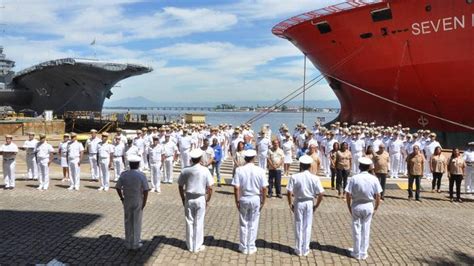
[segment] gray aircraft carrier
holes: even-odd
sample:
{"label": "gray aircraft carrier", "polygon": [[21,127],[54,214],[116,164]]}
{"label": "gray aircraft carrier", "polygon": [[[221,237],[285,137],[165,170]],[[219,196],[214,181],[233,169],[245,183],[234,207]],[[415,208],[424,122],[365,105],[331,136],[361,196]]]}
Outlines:
{"label": "gray aircraft carrier", "polygon": [[105,98],[109,98],[112,94],[111,89],[120,81],[129,77],[151,72],[152,68],[143,65],[115,63],[97,60],[67,58],[47,61],[15,73],[12,69],[15,65],[14,61],[7,59],[3,51],[3,47],[0,47],[0,106],[10,106],[17,112],[26,109],[30,109],[40,114],[47,110],[52,110],[54,114],[61,115],[68,111],[101,111]]}

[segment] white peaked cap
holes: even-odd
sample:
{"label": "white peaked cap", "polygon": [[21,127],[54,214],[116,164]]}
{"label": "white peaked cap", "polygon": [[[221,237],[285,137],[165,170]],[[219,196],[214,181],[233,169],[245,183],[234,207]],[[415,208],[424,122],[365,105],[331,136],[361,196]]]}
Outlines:
{"label": "white peaked cap", "polygon": [[249,150],[245,150],[243,153],[244,156],[247,157],[253,157],[257,155],[257,152],[256,151],[252,149],[247,149]]}
{"label": "white peaked cap", "polygon": [[362,157],[358,159],[359,164],[366,165],[371,165],[373,163],[371,159],[366,157]]}
{"label": "white peaked cap", "polygon": [[130,162],[139,162],[141,161],[141,157],[140,157],[136,155],[131,155],[127,157],[127,160]]}
{"label": "white peaked cap", "polygon": [[200,149],[193,149],[189,154],[191,158],[195,158],[193,159],[199,158],[203,155],[203,151]]}
{"label": "white peaked cap", "polygon": [[310,164],[314,162],[314,160],[312,159],[313,158],[307,155],[304,155],[299,158],[299,162],[303,164]]}

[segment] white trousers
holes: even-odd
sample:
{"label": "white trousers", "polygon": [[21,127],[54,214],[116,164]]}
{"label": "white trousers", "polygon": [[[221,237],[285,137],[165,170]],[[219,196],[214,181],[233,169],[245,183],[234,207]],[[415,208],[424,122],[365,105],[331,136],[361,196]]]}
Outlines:
{"label": "white trousers", "polygon": [[311,239],[311,235],[313,215],[313,200],[309,200],[301,202],[294,201],[294,212],[295,234],[295,254],[302,255],[309,252],[310,243]]}
{"label": "white trousers", "polygon": [[194,195],[186,194],[185,210],[186,230],[186,244],[189,251],[194,252],[198,251],[202,245],[204,240],[204,222],[206,207],[205,196],[198,196]]}
{"label": "white trousers", "polygon": [[367,203],[359,205],[352,206],[352,225],[353,247],[353,253],[357,258],[361,258],[367,255],[367,251],[369,247],[370,231],[370,227],[372,218],[373,210],[373,203]]}
{"label": "white trousers", "polygon": [[73,159],[69,158],[69,164],[68,162],[69,167],[70,185],[70,187],[77,189],[79,189],[80,183],[80,173],[79,158]]}
{"label": "white trousers", "polygon": [[14,160],[9,160],[3,159],[3,171],[5,186],[7,188],[14,188],[15,186],[15,179],[16,161]]}
{"label": "white trousers", "polygon": [[465,188],[465,192],[468,193],[473,192],[474,190],[472,185],[474,177],[474,166],[466,166],[465,175],[465,182],[464,184]]}
{"label": "white trousers", "polygon": [[180,155],[181,163],[181,169],[183,169],[191,165],[190,159],[191,159],[189,154],[190,150],[188,149],[189,150],[185,150],[181,151]]}
{"label": "white trousers", "polygon": [[394,178],[398,178],[399,174],[401,157],[401,153],[393,153],[395,154],[390,154],[390,177]]}
{"label": "white trousers", "polygon": [[125,246],[130,249],[135,249],[139,248],[141,237],[142,213],[143,215],[141,194],[139,198],[125,198],[123,203],[124,209],[124,214],[125,236]]}
{"label": "white trousers", "polygon": [[323,159],[322,162],[324,170],[324,174],[327,176],[331,175],[330,174],[330,156],[331,155],[327,154],[323,156],[322,155]]}
{"label": "white trousers", "polygon": [[352,154],[352,174],[356,174],[360,173],[359,167],[359,163],[358,161],[363,155],[363,153],[361,152],[356,152]]}
{"label": "white trousers", "polygon": [[98,180],[99,178],[100,172],[99,174],[99,169],[97,157],[97,154],[90,154],[88,158],[89,158],[90,167],[91,175],[91,179],[94,180]]}
{"label": "white trousers", "polygon": [[400,172],[404,174],[402,175],[406,175],[407,173],[407,165],[406,161],[407,157],[405,154],[402,154],[401,159],[400,168]]}
{"label": "white trousers", "polygon": [[164,182],[173,182],[173,156],[169,156],[171,157],[166,158],[164,162]]}
{"label": "white trousers", "polygon": [[40,159],[38,163],[39,177],[39,179],[40,183],[39,188],[46,189],[44,190],[48,189],[49,185],[50,178],[49,177],[49,165],[48,167],[49,158],[44,158],[46,159]]}
{"label": "white trousers", "polygon": [[99,164],[100,172],[100,177],[101,187],[105,189],[109,189],[110,185],[110,174],[109,170],[110,158],[100,158]]}
{"label": "white trousers", "polygon": [[432,174],[430,170],[430,166],[431,156],[426,156],[424,166],[424,177],[428,178],[426,179],[431,179],[433,178]]}
{"label": "white trousers", "polygon": [[114,172],[114,181],[117,181],[121,174],[124,170],[125,169],[122,157],[115,157],[117,158],[113,158]]}
{"label": "white trousers", "polygon": [[38,179],[38,169],[37,162],[36,158],[34,154],[28,154],[26,155],[27,173],[28,179]]}
{"label": "white trousers", "polygon": [[143,171],[143,170],[147,170],[149,169],[148,158],[148,153],[145,151],[144,151],[141,156],[140,170]]}
{"label": "white trousers", "polygon": [[267,158],[269,157],[259,154],[258,157],[258,163],[259,167],[265,170],[267,169]]}
{"label": "white trousers", "polygon": [[150,162],[151,178],[151,184],[153,189],[157,189],[158,191],[160,190],[161,176],[161,161],[157,161],[159,162]]}
{"label": "white trousers", "polygon": [[260,196],[252,196],[248,197],[241,197],[239,201],[240,203],[240,210],[239,208],[240,216],[240,240],[239,251],[245,251],[250,252],[256,250],[256,246],[255,242],[257,237],[258,231],[260,212]]}

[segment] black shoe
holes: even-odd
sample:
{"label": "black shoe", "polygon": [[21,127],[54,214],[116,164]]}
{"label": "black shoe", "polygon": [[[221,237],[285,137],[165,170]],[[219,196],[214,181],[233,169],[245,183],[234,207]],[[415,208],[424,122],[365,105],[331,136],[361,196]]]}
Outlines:
{"label": "black shoe", "polygon": [[281,199],[282,197],[282,195],[280,194],[276,196]]}
{"label": "black shoe", "polygon": [[416,199],[416,201],[421,202],[423,201],[420,199]]}
{"label": "black shoe", "polygon": [[272,198],[272,195],[267,195],[267,198]]}
{"label": "black shoe", "polygon": [[216,186],[221,187],[221,184],[220,183]]}

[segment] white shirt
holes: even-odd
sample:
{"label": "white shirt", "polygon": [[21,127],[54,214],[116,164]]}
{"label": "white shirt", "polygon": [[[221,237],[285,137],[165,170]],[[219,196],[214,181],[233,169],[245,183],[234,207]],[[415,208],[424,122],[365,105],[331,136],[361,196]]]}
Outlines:
{"label": "white shirt", "polygon": [[350,142],[350,149],[353,154],[358,154],[363,152],[365,146],[365,142],[361,139],[360,138],[356,139],[352,139]]}
{"label": "white shirt", "polygon": [[141,153],[143,153],[145,149],[145,141],[143,137],[136,137],[133,141],[133,145],[137,147]]}
{"label": "white shirt", "polygon": [[125,155],[127,158],[131,155],[142,157],[140,156],[142,155],[138,147],[131,145],[133,146],[128,146],[124,149],[126,150]]}
{"label": "white shirt", "polygon": [[212,186],[214,183],[213,177],[210,173],[209,169],[205,167],[200,164],[194,164],[194,165],[184,168],[179,176],[178,181],[178,185],[184,187],[186,193],[198,195],[206,195],[206,188]]}
{"label": "white shirt", "polygon": [[106,142],[104,143],[101,142],[98,146],[98,148],[99,158],[103,159],[110,158],[110,153],[111,155],[114,151],[114,147],[113,145]]}
{"label": "white shirt", "polygon": [[346,192],[351,194],[352,198],[352,206],[374,202],[375,196],[383,191],[379,182],[377,178],[365,171],[353,176],[348,183],[345,190]]}
{"label": "white shirt", "polygon": [[69,159],[77,159],[80,157],[80,153],[85,150],[82,144],[76,140],[77,141],[71,142],[68,146],[68,155]]}
{"label": "white shirt", "polygon": [[435,141],[427,141],[425,144],[424,150],[427,157],[428,158],[430,158],[434,153],[435,148],[439,146],[440,147],[441,147],[440,143],[438,141],[434,140]]}
{"label": "white shirt", "polygon": [[174,155],[178,150],[178,149],[175,143],[171,141],[166,142],[168,143],[163,143],[163,149],[166,157],[174,156]]}
{"label": "white shirt", "polygon": [[283,149],[285,155],[291,155],[294,143],[290,140],[287,141],[284,141],[282,145],[282,149]]}
{"label": "white shirt", "polygon": [[40,142],[36,139],[32,139],[34,140],[25,140],[24,145],[23,143],[23,148],[25,148],[27,154],[33,154],[37,145],[38,142]]}
{"label": "white shirt", "polygon": [[268,182],[265,176],[265,170],[257,166],[252,163],[246,163],[245,165],[238,167],[235,172],[235,175],[232,181],[232,185],[236,187],[240,187],[240,197],[251,196],[255,196],[260,195],[263,188],[268,186]]}
{"label": "white shirt", "polygon": [[188,135],[184,136],[181,136],[178,141],[179,149],[179,150],[181,153],[190,149],[192,144],[192,137]]}
{"label": "white shirt", "polygon": [[119,143],[114,145],[114,150],[113,155],[116,157],[124,156],[125,150],[125,145],[121,140]]}
{"label": "white shirt", "polygon": [[127,143],[127,137],[125,135],[121,134],[117,136],[121,137],[120,138],[120,142],[124,144],[125,146]]}
{"label": "white shirt", "polygon": [[392,154],[396,154],[401,152],[404,145],[403,141],[399,139],[398,139],[391,141],[389,148],[389,153]]}
{"label": "white shirt", "polygon": [[[12,142],[8,146],[7,144],[3,144],[0,148],[0,151],[8,153],[18,153],[18,148],[16,144]],[[3,154],[3,159],[15,159],[16,154]]]}
{"label": "white shirt", "polygon": [[98,151],[98,146],[101,141],[102,140],[97,137],[93,138],[89,138],[86,142],[86,144],[88,151],[88,153],[94,155],[92,154],[96,154]]}
{"label": "white shirt", "polygon": [[334,143],[339,142],[334,138],[332,139],[328,139],[326,143],[325,151],[326,155],[329,155],[330,153],[333,149]]}
{"label": "white shirt", "polygon": [[149,188],[146,176],[141,172],[137,170],[129,170],[122,173],[119,178],[117,182],[115,187],[122,190],[124,195],[124,201],[129,202],[129,201],[134,202],[137,200],[141,203],[142,196],[144,191],[148,191]]}
{"label": "white shirt", "polygon": [[308,200],[315,198],[319,194],[323,193],[324,189],[319,179],[316,175],[311,174],[308,170],[301,173],[293,174],[290,178],[289,183],[288,181],[287,191],[292,192],[294,196],[296,201]]}
{"label": "white shirt", "polygon": [[157,163],[161,162],[161,158],[163,153],[164,153],[163,146],[160,144],[159,144],[155,146],[150,146],[148,149],[150,163]]}
{"label": "white shirt", "polygon": [[268,153],[269,148],[271,144],[271,142],[268,138],[264,137],[263,138],[259,138],[257,141],[257,149],[259,156],[263,156],[266,157]]}
{"label": "white shirt", "polygon": [[54,148],[50,144],[46,142],[42,143],[39,142],[36,147],[35,149],[37,158],[40,160],[44,159],[48,159],[49,161],[50,153],[54,152]]}
{"label": "white shirt", "polygon": [[473,163],[474,161],[474,150],[466,150],[463,155],[463,159],[464,159],[466,163]]}
{"label": "white shirt", "polygon": [[381,144],[383,144],[383,141],[379,138],[378,138],[374,140],[372,146],[373,144],[373,148],[374,152],[378,152],[379,150],[380,143]]}
{"label": "white shirt", "polygon": [[[204,154],[202,155],[201,164],[205,165],[209,164],[209,163],[214,157],[214,151],[212,147],[208,146],[206,150],[203,150]],[[213,165],[206,166],[210,168],[213,167],[211,166]],[[201,149],[202,151],[202,148]]]}
{"label": "white shirt", "polygon": [[64,141],[60,143],[58,149],[59,147],[59,152],[61,156],[61,157],[65,157],[67,156],[67,152],[68,146],[70,142],[71,141]]}

